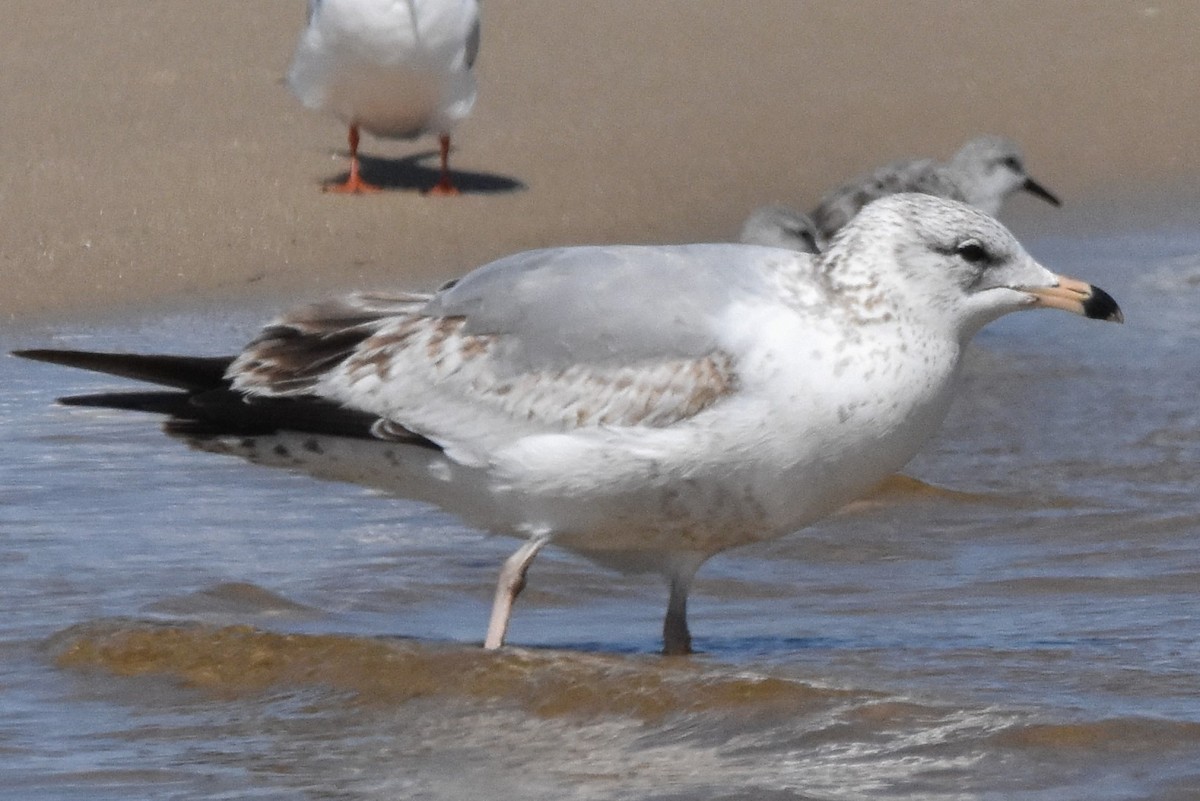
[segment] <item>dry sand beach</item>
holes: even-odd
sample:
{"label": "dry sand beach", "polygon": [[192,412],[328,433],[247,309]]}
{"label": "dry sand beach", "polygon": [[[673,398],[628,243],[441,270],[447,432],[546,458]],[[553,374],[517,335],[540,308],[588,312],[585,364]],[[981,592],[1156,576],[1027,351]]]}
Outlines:
{"label": "dry sand beach", "polygon": [[[5,284],[0,311],[8,321],[195,304],[243,297],[283,303],[360,286],[422,288],[508,252],[545,245],[591,242],[662,242],[732,238],[749,209],[774,200],[809,208],[823,190],[880,162],[908,155],[946,156],[979,131],[1005,133],[1023,144],[1031,172],[1067,201],[1049,225],[1096,211],[1081,201],[1141,187],[1150,198],[1196,175],[1200,106],[1185,99],[1200,74],[1200,5],[1189,2],[857,2],[629,0],[591,4],[497,0],[486,4],[476,112],[456,131],[454,165],[467,196],[452,200],[422,197],[413,187],[431,181],[436,142],[364,142],[368,173],[395,186],[381,197],[323,196],[318,184],[344,171],[345,131],[337,121],[304,110],[281,83],[303,18],[303,2],[8,0],[0,11],[0,116],[0,262]],[[1009,222],[1051,215],[1036,200],[1011,203]]]}

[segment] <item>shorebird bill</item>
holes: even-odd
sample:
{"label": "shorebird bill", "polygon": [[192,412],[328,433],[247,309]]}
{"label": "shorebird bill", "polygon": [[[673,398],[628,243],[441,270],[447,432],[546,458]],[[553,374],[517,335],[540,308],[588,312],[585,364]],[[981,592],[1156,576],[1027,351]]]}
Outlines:
{"label": "shorebird bill", "polygon": [[1021,185],[1021,189],[1057,207],[1062,205],[1058,197],[1053,194],[1040,184],[1031,178],[1026,178],[1026,181]]}

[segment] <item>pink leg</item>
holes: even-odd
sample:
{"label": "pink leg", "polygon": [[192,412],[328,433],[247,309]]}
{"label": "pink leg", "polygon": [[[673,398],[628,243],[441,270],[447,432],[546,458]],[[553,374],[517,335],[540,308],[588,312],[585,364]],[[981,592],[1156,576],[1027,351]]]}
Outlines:
{"label": "pink leg", "polygon": [[507,632],[514,602],[526,584],[526,574],[532,561],[550,539],[544,536],[530,540],[524,544],[506,560],[499,576],[487,633],[484,644],[484,649],[493,650],[502,646]]}
{"label": "pink leg", "polygon": [[672,576],[670,583],[670,593],[667,611],[664,621],[663,634],[664,645],[663,654],[669,656],[692,654],[691,639],[686,617],[687,598],[692,578],[691,574],[684,576]]}

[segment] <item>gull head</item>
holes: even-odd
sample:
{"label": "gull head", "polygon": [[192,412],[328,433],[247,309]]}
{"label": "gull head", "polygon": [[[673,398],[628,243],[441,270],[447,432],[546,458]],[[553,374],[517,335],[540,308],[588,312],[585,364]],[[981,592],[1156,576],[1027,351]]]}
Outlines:
{"label": "gull head", "polygon": [[820,259],[821,270],[833,291],[862,318],[938,327],[965,341],[987,323],[1010,312],[1043,307],[1068,311],[1093,319],[1123,322],[1118,304],[1106,292],[1083,281],[1053,273],[1035,261],[1004,226],[990,216],[966,204],[929,195],[906,193],[884,197],[868,205],[837,235]]}
{"label": "gull head", "polygon": [[969,140],[951,159],[949,166],[954,175],[954,180],[968,202],[992,214],[997,213],[1004,199],[1016,191],[1023,190],[1055,206],[1061,206],[1060,200],[1027,174],[1020,149],[1014,142],[1002,136],[986,135]]}

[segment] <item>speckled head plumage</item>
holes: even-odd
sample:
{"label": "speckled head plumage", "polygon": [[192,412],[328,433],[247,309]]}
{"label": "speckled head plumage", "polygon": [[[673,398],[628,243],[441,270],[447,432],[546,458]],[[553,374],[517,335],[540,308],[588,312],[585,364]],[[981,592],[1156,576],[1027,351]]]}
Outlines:
{"label": "speckled head plumage", "polygon": [[[1116,321],[1123,319],[1114,301],[1101,290],[1074,279],[1056,275],[1036,262],[1000,222],[967,204],[917,193],[906,193],[884,197],[870,204],[836,236],[821,260],[821,270],[838,293],[860,297],[859,304],[867,309],[878,309],[877,319],[911,312],[912,318],[945,324],[965,341],[986,323],[1012,311],[1043,306],[1058,308],[1091,317]],[[937,309],[942,313],[930,317],[929,310]],[[887,295],[887,304],[875,300]]]}

